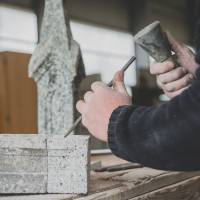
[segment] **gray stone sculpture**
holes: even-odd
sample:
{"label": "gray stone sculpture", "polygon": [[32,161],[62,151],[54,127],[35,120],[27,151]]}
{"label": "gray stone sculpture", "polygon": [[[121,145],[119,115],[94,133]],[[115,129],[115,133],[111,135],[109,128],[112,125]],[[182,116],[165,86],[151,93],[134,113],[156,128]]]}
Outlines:
{"label": "gray stone sculpture", "polygon": [[72,125],[75,116],[74,112],[74,104],[77,99],[78,95],[77,89],[81,79],[84,77],[84,66],[83,68],[79,45],[73,40],[71,32],[68,18],[65,16],[63,8],[63,0],[46,0],[46,2],[41,30],[40,42],[34,53],[29,66],[29,76],[36,80],[38,88],[38,104],[39,108],[38,115],[38,126],[39,134],[59,134],[63,135],[68,128]]}
{"label": "gray stone sculpture", "polygon": [[0,194],[31,193],[88,193],[89,167],[89,136],[71,135],[64,139],[65,131],[72,125],[75,112],[74,105],[78,94],[77,90],[79,82],[84,75],[84,69],[82,65],[79,45],[73,39],[71,33],[68,18],[64,15],[63,0],[46,0],[45,3],[44,17],[41,32],[40,42],[32,57],[29,68],[29,75],[36,81],[38,89],[38,135],[0,135]]}

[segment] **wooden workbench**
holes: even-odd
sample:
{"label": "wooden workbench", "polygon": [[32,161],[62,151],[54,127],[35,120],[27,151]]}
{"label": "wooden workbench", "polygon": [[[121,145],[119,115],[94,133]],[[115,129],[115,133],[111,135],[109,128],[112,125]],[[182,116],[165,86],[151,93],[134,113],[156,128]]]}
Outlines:
{"label": "wooden workbench", "polygon": [[3,200],[69,200],[73,199],[82,200],[122,200],[126,199],[137,200],[189,200],[200,200],[200,172],[191,172],[187,173],[181,172],[168,172],[155,170],[147,168],[141,167],[142,168],[131,169],[122,171],[112,172],[91,172],[90,192],[87,196],[76,195],[62,194],[30,195],[20,196],[22,195],[14,196],[1,196],[0,199]]}

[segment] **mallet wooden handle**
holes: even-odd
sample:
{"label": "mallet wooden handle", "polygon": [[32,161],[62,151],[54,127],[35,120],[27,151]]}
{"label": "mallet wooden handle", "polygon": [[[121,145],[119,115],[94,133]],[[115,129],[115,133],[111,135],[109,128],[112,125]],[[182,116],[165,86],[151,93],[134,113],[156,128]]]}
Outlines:
{"label": "mallet wooden handle", "polygon": [[[64,137],[67,137],[77,126],[81,121],[82,120],[82,116],[80,116],[74,123],[67,132]],[[135,56],[131,57],[131,59],[122,67],[121,71],[125,72],[134,61],[135,61],[136,57]],[[112,87],[113,85],[113,80],[111,80],[107,85],[108,87]]]}

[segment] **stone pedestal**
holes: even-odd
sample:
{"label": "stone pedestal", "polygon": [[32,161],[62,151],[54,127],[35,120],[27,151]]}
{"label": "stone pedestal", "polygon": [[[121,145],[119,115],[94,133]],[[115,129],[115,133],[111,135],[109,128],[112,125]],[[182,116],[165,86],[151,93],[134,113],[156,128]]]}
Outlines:
{"label": "stone pedestal", "polygon": [[49,137],[33,135],[0,135],[0,193],[3,194],[37,193],[80,193],[84,194],[88,192],[88,175],[89,165],[88,150],[89,136],[70,136],[64,140],[62,136],[49,136]]}
{"label": "stone pedestal", "polygon": [[80,193],[85,194],[88,192],[89,172],[89,147],[88,149],[89,143],[89,136],[79,136],[73,135],[75,136],[70,136],[63,140],[63,137],[59,136],[55,136],[51,137],[47,140],[48,158],[48,184],[47,189],[48,193]]}
{"label": "stone pedestal", "polygon": [[46,146],[46,137],[39,137],[35,135],[0,135],[0,193],[4,194],[23,193],[44,193],[47,191],[46,187],[48,178],[47,177],[47,158],[48,154]]}

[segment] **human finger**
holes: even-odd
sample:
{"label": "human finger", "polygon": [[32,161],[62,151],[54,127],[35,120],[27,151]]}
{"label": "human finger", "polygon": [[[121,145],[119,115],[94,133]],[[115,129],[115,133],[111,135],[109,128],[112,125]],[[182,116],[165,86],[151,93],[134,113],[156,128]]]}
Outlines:
{"label": "human finger", "polygon": [[84,98],[85,103],[86,102],[90,102],[91,99],[94,93],[91,91],[89,91],[85,93]]}
{"label": "human finger", "polygon": [[177,41],[171,34],[170,32],[166,32],[167,37],[171,45],[172,50],[178,55],[181,55],[183,52],[185,48],[185,47],[182,43]]}
{"label": "human finger", "polygon": [[164,85],[164,90],[168,92],[174,92],[188,86],[191,82],[193,78],[193,75],[191,74],[186,74],[185,76],[180,79],[173,82],[168,83]]}
{"label": "human finger", "polygon": [[175,64],[171,61],[166,61],[162,63],[154,63],[150,68],[150,73],[154,75],[157,75],[165,73],[172,70],[174,67],[175,69]]}
{"label": "human finger", "polygon": [[79,100],[76,104],[76,109],[77,109],[79,113],[83,114],[85,110],[86,105],[84,101],[83,100]]}
{"label": "human finger", "polygon": [[117,91],[123,94],[128,95],[124,82],[124,72],[122,71],[118,71],[115,75],[113,79],[113,88]]}
{"label": "human finger", "polygon": [[92,82],[91,88],[93,92],[95,92],[102,89],[103,88],[107,87],[105,83],[98,81],[93,83]]}
{"label": "human finger", "polygon": [[182,88],[174,92],[169,92],[165,91],[165,93],[169,98],[173,98],[177,96],[178,95],[179,95],[189,87],[189,86]]}
{"label": "human finger", "polygon": [[186,68],[181,67],[177,67],[177,68],[170,71],[166,73],[158,75],[158,78],[160,82],[164,84],[172,82],[177,80],[183,77],[188,72],[184,69]]}

